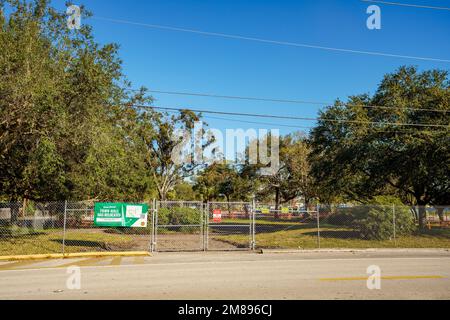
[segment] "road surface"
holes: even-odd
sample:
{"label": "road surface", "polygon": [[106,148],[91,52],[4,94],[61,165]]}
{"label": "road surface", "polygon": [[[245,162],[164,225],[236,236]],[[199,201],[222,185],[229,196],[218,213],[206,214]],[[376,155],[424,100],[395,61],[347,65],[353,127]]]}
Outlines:
{"label": "road surface", "polygon": [[[246,252],[236,253],[159,253],[151,257],[97,258],[24,262],[0,262],[0,299],[187,299],[217,299],[221,300],[260,299],[387,299],[450,299],[450,252],[440,251],[417,251],[409,252],[397,251],[355,253],[345,252],[291,253],[271,253],[259,254]],[[381,290],[371,290],[367,288],[367,268],[372,265],[379,266],[381,273]],[[79,266],[81,273],[80,290],[69,290],[66,284],[70,274],[67,273],[69,266]]]}

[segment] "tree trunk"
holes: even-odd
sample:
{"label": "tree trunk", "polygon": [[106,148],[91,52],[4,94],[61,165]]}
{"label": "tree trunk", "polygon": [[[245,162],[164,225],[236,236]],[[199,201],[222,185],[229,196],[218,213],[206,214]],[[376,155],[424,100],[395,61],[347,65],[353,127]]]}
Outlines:
{"label": "tree trunk", "polygon": [[27,207],[28,201],[26,197],[25,196],[23,200],[22,211],[22,217],[25,217]]}
{"label": "tree trunk", "polygon": [[19,215],[20,207],[20,206],[18,202],[12,202],[10,207],[11,211],[11,217],[10,221],[11,225],[15,225],[17,223]]}
{"label": "tree trunk", "polygon": [[274,217],[275,219],[279,219],[280,215],[279,216],[280,199],[280,190],[277,186],[275,189],[276,190],[275,201],[275,212]]}
{"label": "tree trunk", "polygon": [[305,202],[306,215],[309,216],[309,213],[310,209],[309,211],[310,207],[309,209],[310,203],[310,199],[306,197],[304,198]]}
{"label": "tree trunk", "polygon": [[419,204],[419,210],[418,208],[419,216],[419,227],[420,229],[424,229],[426,226],[426,208],[424,204]]}
{"label": "tree trunk", "polygon": [[231,210],[230,199],[228,195],[226,195],[227,207],[228,212],[231,213]]}
{"label": "tree trunk", "polygon": [[437,215],[438,213],[439,219],[441,224],[444,223],[444,207],[437,207],[436,209],[437,211]]}

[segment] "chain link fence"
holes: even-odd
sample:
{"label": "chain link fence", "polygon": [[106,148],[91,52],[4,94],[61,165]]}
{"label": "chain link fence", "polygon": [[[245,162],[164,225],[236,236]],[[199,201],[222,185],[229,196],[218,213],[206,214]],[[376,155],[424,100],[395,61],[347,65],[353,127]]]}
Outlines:
{"label": "chain link fence", "polygon": [[[92,252],[103,251],[148,251],[151,245],[152,225],[151,215],[148,215],[147,227],[138,228],[116,227],[96,227],[94,224],[94,202],[65,202],[66,220],[64,224],[63,253],[72,253],[82,251],[88,251]],[[151,209],[151,204],[148,208]]]}
{"label": "chain link fence", "polygon": [[62,247],[64,220],[64,205],[58,202],[41,203],[23,202],[10,202],[6,203],[0,203],[0,256],[11,255],[24,255],[38,253],[49,254],[62,252]]}
{"label": "chain link fence", "polygon": [[[94,225],[94,202],[52,202],[40,203],[29,201],[0,203],[0,256],[14,255],[118,251],[219,251],[265,249],[287,249],[346,248],[350,249],[383,248],[450,248],[450,206],[411,207],[402,205],[337,205],[277,206],[273,204],[242,202],[201,202],[169,201],[148,203],[149,210],[147,226],[139,228],[115,227],[99,227]],[[424,217],[421,228],[419,228],[419,217]]]}
{"label": "chain link fence", "polygon": [[[291,249],[310,248],[316,248],[318,245],[318,232],[316,215],[317,209],[315,206],[278,206],[274,204],[262,203],[255,203],[255,230],[256,248],[263,249],[270,249],[287,248]],[[290,234],[294,235],[291,238]]]}
{"label": "chain link fence", "polygon": [[[256,223],[256,247],[268,249],[331,249],[408,248],[450,248],[450,207],[411,207],[403,205],[320,205],[297,207],[276,207],[275,205],[257,204],[255,209]],[[424,228],[419,228],[419,218],[421,210],[425,217]]]}
{"label": "chain link fence", "polygon": [[0,256],[17,255],[92,252],[117,251],[150,251],[152,231],[152,215],[148,215],[148,223],[146,228],[98,227],[94,226],[94,202],[59,202],[39,203],[30,201],[24,204],[16,202],[0,203]]}
{"label": "chain link fence", "polygon": [[196,251],[205,250],[204,219],[204,206],[202,202],[172,201],[157,202],[157,208],[155,214],[156,217],[154,227],[154,246],[151,250],[158,251]]}
{"label": "chain link fence", "polygon": [[252,203],[246,202],[211,202],[207,204],[207,228],[206,233],[207,237],[206,248],[211,251],[242,250],[246,250],[254,248],[255,239],[253,230],[254,226],[254,213]]}

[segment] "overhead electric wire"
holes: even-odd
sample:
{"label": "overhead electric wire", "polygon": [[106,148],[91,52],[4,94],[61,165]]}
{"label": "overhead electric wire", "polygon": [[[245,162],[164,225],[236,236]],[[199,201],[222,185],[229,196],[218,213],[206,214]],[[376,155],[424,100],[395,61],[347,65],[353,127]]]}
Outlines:
{"label": "overhead electric wire", "polygon": [[[256,124],[261,125],[287,127],[291,128],[304,129],[311,129],[315,127],[313,126],[305,126],[291,125],[275,123],[264,122],[254,121],[241,120],[241,119],[226,118],[210,116],[202,116],[202,119],[208,119],[225,121],[242,123],[251,124]],[[179,111],[166,111],[169,113],[179,113]]]}
{"label": "overhead electric wire", "polygon": [[217,117],[206,116],[203,118],[209,119],[226,121],[243,123],[252,124],[265,125],[269,126],[284,127],[294,128],[301,129],[311,129],[314,127],[312,126],[300,126],[290,125],[275,123],[260,122],[254,121],[249,121],[237,119],[233,119]]}
{"label": "overhead electric wire", "polygon": [[317,45],[284,41],[273,40],[261,38],[246,36],[231,34],[204,31],[192,29],[162,25],[137,22],[127,20],[102,17],[96,16],[90,18],[101,21],[138,26],[155,29],[174,31],[197,34],[208,36],[225,38],[239,40],[243,40],[263,43],[305,48],[325,50],[329,51],[350,53],[357,54],[362,54],[376,56],[381,56],[397,58],[418,60],[440,62],[449,63],[450,59],[404,55],[387,53],[383,52],[369,51],[341,48]]}
{"label": "overhead electric wire", "polygon": [[352,120],[339,119],[319,118],[300,117],[294,116],[284,116],[263,114],[247,113],[229,112],[208,110],[204,110],[188,108],[184,108],[162,107],[158,106],[136,105],[132,105],[137,108],[148,109],[171,111],[179,111],[179,112],[187,110],[198,113],[213,114],[236,116],[251,117],[263,118],[282,119],[309,121],[318,121],[329,122],[362,124],[385,125],[403,126],[412,127],[425,127],[444,128],[448,129],[450,126],[450,124],[446,125],[434,124],[413,123],[409,123],[381,122]]}
{"label": "overhead electric wire", "polygon": [[[332,105],[335,103],[328,102],[324,102],[301,100],[297,100],[270,98],[251,97],[243,96],[223,95],[203,93],[189,92],[172,91],[152,90],[145,90],[151,93],[165,94],[172,95],[194,96],[201,97],[206,97],[226,99],[237,100],[259,101],[264,102],[289,103],[287,104],[305,104],[316,105],[323,106]],[[395,107],[372,105],[357,104],[347,103],[342,103],[342,106],[355,107],[361,107],[371,109],[399,110],[416,111],[427,112],[446,113],[450,112],[450,110],[432,109],[419,108],[399,107]],[[131,91],[140,92],[140,90],[136,89],[124,89]]]}
{"label": "overhead electric wire", "polygon": [[403,3],[387,1],[369,0],[362,0],[360,1],[371,3],[382,4],[386,5],[399,6],[408,7],[423,8],[428,9],[441,10],[450,11],[450,7],[441,7],[425,5],[413,4],[407,3]]}
{"label": "overhead electric wire", "polygon": [[[310,126],[297,126],[275,123],[269,123],[263,122],[249,121],[237,119],[226,118],[218,117],[206,116],[202,116],[202,118],[207,119],[226,121],[233,122],[252,124],[265,125],[267,125],[279,127],[287,127],[299,129],[312,129],[316,127],[312,125]],[[425,132],[431,132],[422,130],[418,131],[402,130],[394,130],[396,131],[388,130],[390,131],[383,130],[379,130],[376,132],[383,133],[394,133],[417,134],[421,134]],[[166,111],[169,113],[179,113],[179,111]],[[431,131],[434,133],[437,131]]]}
{"label": "overhead electric wire", "polygon": [[[227,121],[232,122],[245,123],[263,125],[278,126],[283,127],[287,127],[299,129],[313,129],[316,127],[312,125],[308,126],[295,126],[283,124],[275,123],[267,123],[263,122],[249,121],[237,119],[226,118],[207,116],[202,116],[202,118],[207,119]],[[375,132],[382,133],[415,134],[420,134],[432,132],[434,133],[439,132],[435,130],[432,131],[428,130],[413,131],[409,130],[400,130],[378,130]],[[181,111],[165,111],[171,113],[178,113]],[[439,131],[440,132],[447,133],[447,131]]]}

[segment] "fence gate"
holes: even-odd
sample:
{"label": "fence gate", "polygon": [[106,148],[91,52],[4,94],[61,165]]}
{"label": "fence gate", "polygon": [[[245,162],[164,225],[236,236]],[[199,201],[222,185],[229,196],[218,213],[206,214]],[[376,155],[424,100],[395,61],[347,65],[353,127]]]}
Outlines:
{"label": "fence gate", "polygon": [[204,230],[204,206],[202,202],[159,201],[156,204],[156,208],[153,212],[154,219],[153,220],[152,251],[200,251],[205,249]]}
{"label": "fence gate", "polygon": [[206,213],[206,220],[205,229],[206,227],[205,249],[213,251],[242,250],[246,250],[253,249],[255,244],[254,233],[254,213],[251,203],[243,202],[211,202],[207,204]]}

